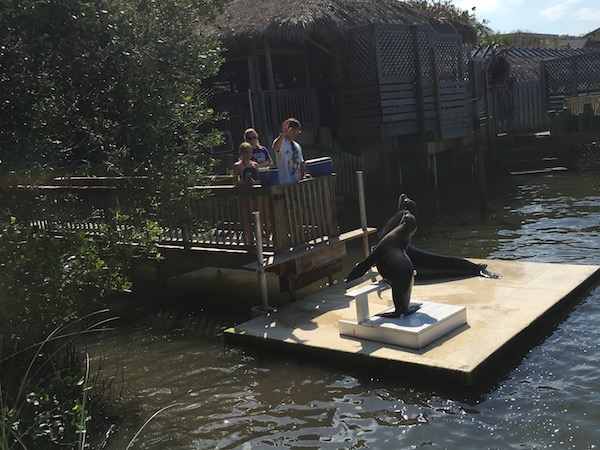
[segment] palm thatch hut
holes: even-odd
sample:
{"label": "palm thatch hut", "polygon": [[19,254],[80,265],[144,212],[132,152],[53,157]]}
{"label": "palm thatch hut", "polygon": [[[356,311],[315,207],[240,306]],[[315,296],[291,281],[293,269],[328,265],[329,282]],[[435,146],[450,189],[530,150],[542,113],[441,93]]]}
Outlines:
{"label": "palm thatch hut", "polygon": [[312,0],[301,2],[294,0],[263,1],[233,0],[227,3],[211,25],[210,34],[219,38],[228,44],[249,45],[251,41],[260,40],[275,43],[303,43],[312,41],[330,44],[336,41],[354,27],[368,24],[379,23],[413,25],[428,25],[437,31],[452,33],[459,32],[467,42],[473,42],[476,37],[473,28],[458,22],[441,19],[423,10],[412,7],[404,2],[396,0],[380,0],[376,2],[369,0]]}
{"label": "palm thatch hut", "polygon": [[472,131],[467,78],[465,67],[466,55],[462,42],[474,42],[475,30],[463,23],[442,19],[399,0],[230,0],[203,31],[208,37],[220,39],[227,50],[225,63],[218,77],[208,85],[215,110],[229,113],[227,130],[234,142],[239,142],[243,130],[250,126],[256,127],[265,145],[277,134],[282,120],[290,116],[297,117],[303,124],[302,144],[320,143],[358,154],[398,151],[400,137],[412,136],[425,148],[425,142],[462,137]]}
{"label": "palm thatch hut", "polygon": [[589,49],[563,48],[532,48],[489,46],[482,46],[473,51],[472,60],[480,63],[487,77],[487,111],[481,110],[490,118],[493,129],[490,135],[494,136],[499,133],[514,134],[549,130],[548,109],[562,109],[565,98],[586,95],[590,92],[576,88],[596,86],[596,91],[600,89],[599,63],[598,52]]}

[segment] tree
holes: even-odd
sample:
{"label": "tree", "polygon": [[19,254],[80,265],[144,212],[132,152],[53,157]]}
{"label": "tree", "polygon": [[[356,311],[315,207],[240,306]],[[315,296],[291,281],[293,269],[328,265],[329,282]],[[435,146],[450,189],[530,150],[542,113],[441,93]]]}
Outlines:
{"label": "tree", "polygon": [[[126,265],[131,253],[123,253],[106,244],[137,239],[138,253],[150,249],[158,207],[165,214],[177,214],[181,224],[189,223],[189,187],[211,168],[210,149],[220,142],[220,134],[209,127],[215,116],[196,92],[202,80],[216,74],[222,61],[218,42],[205,40],[199,31],[214,5],[193,0],[8,0],[0,10],[0,178],[0,188],[17,184],[37,185],[59,176],[82,175],[119,175],[140,177],[146,189],[137,199],[136,208],[125,213],[114,210],[113,222],[127,220],[127,226],[140,232],[110,236],[115,224],[106,224],[97,243],[88,242],[89,247],[96,246],[99,259],[103,261],[110,255],[113,264],[106,270]],[[27,215],[34,209],[45,205],[42,196],[16,199],[5,192],[0,198],[0,239],[46,239],[39,230],[29,230]],[[79,249],[67,250],[68,241],[60,244],[61,251],[67,259]],[[70,209],[51,212],[69,217]]]}
{"label": "tree", "polygon": [[117,0],[82,1],[78,0],[14,0],[3,6],[0,19],[2,82],[0,86],[0,132],[2,172],[41,173],[48,175],[73,173],[146,175],[167,161],[177,146],[179,154],[196,153],[213,145],[215,137],[201,137],[196,131],[198,126],[210,118],[210,111],[193,95],[201,80],[216,73],[220,64],[219,48],[216,42],[206,42],[198,32],[200,28],[199,18],[202,11],[193,0],[176,0],[157,2],[138,0],[124,2]]}
{"label": "tree", "polygon": [[[54,352],[28,346],[77,317],[82,306],[111,292],[130,288],[126,273],[133,260],[156,255],[157,214],[177,211],[184,224],[191,186],[211,168],[209,149],[221,141],[219,133],[210,130],[215,116],[196,92],[202,80],[216,74],[221,63],[219,43],[202,38],[200,31],[214,4],[209,0],[6,0],[0,9],[0,252],[0,363],[0,445],[46,448],[75,446],[68,436],[77,436],[82,449],[81,434],[65,428],[85,426],[87,412],[80,406],[89,394],[85,385],[80,386],[81,372],[69,367],[75,399],[60,399],[61,410],[67,411],[54,432],[48,434],[45,419],[59,415],[56,398],[45,395],[53,384],[52,377],[31,381],[36,393],[51,399],[47,406],[14,395],[10,387],[30,385],[26,377],[47,371],[30,371],[24,376],[19,365],[27,360],[27,354],[16,349],[33,348],[32,359],[45,368],[54,367],[60,380],[66,376],[50,362]],[[55,178],[74,175],[131,176],[143,180],[128,212],[115,208],[103,217],[93,240],[79,232],[65,233],[60,238],[31,222],[29,217],[44,214],[50,219],[70,221],[81,200],[76,194],[54,198],[44,190],[13,188],[18,184],[36,187]],[[27,417],[20,415],[18,405],[31,405]],[[83,419],[73,422],[73,410]]]}

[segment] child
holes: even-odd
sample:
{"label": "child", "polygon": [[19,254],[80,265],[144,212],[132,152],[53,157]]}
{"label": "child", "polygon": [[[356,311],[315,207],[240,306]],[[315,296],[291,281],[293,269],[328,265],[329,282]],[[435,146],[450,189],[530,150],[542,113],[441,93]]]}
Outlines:
{"label": "child", "polygon": [[259,184],[258,164],[251,159],[253,154],[253,149],[251,144],[247,142],[243,142],[239,148],[240,159],[234,164],[233,171],[233,181],[235,185],[248,185]]}
{"label": "child", "polygon": [[244,140],[252,145],[253,149],[253,160],[257,162],[260,168],[267,168],[272,167],[273,161],[266,147],[262,146],[259,141],[259,137],[257,132],[252,128],[248,128],[244,133]]}

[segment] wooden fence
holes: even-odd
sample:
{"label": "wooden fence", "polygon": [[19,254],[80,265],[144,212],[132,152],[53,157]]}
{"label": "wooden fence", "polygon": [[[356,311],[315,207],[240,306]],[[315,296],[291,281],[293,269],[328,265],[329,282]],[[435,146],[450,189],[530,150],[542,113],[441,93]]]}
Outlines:
{"label": "wooden fence", "polygon": [[436,33],[423,26],[393,25],[368,25],[352,29],[349,43],[341,49],[340,67],[341,81],[339,104],[341,124],[346,137],[387,137],[418,133],[433,133],[435,137],[442,139],[466,135],[472,127],[464,62],[464,51],[460,35]]}
{"label": "wooden fence", "polygon": [[544,60],[541,64],[541,71],[544,84],[548,110],[557,110],[562,109],[565,99],[575,97],[593,94],[600,92],[600,51],[598,52],[576,55],[568,57]]}
{"label": "wooden fence", "polygon": [[281,252],[300,246],[321,241],[340,234],[337,222],[334,189],[334,176],[328,176],[305,180],[299,183],[264,187],[203,186],[194,188],[204,193],[193,205],[196,217],[201,218],[211,227],[211,232],[192,234],[189,238],[189,244],[194,246],[239,247],[255,247],[255,242],[253,232],[252,211],[260,211],[263,247],[264,251]]}
{"label": "wooden fence", "polygon": [[496,90],[492,92],[493,98],[492,105],[496,132],[501,133],[515,134],[533,131],[548,130],[548,119],[545,100],[541,83],[537,80],[527,80],[529,81],[512,82],[507,90]]}

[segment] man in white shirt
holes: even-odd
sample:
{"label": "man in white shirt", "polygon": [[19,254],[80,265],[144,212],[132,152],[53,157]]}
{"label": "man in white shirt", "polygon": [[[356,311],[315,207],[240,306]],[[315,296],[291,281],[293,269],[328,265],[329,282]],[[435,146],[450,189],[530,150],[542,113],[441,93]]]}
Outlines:
{"label": "man in white shirt", "polygon": [[303,178],[307,177],[301,146],[294,140],[300,132],[300,122],[294,118],[290,118],[283,121],[281,132],[277,138],[273,142],[273,148],[279,173],[280,184],[284,184],[298,182]]}

